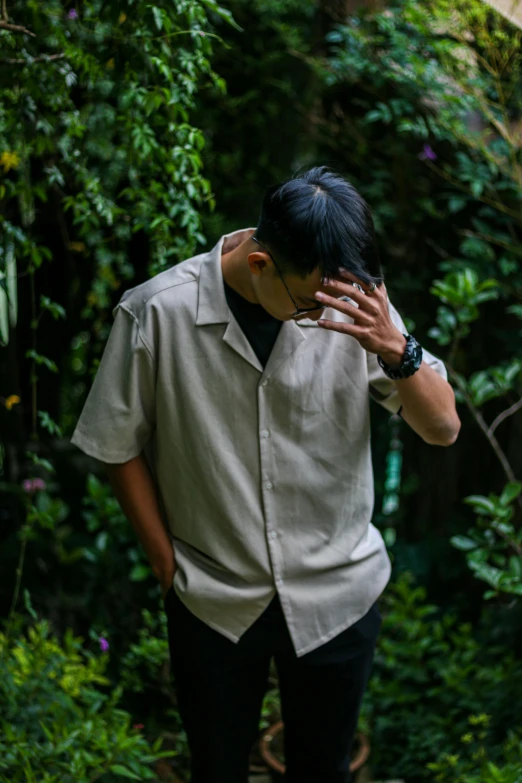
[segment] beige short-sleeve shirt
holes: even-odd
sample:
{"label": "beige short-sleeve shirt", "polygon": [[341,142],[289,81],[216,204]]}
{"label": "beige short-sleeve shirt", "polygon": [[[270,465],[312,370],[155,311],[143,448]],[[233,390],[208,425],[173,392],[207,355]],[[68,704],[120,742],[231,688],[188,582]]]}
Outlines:
{"label": "beige short-sleeve shirt", "polygon": [[[170,534],[177,564],[173,588],[191,612],[235,643],[278,593],[297,656],[319,647],[363,616],[383,591],[391,576],[391,565],[382,536],[371,522],[375,499],[370,440],[370,396],[394,414],[401,408],[396,386],[382,371],[374,354],[367,353],[352,336],[322,329],[310,319],[284,321],[264,369],[226,303],[220,257],[244,240],[252,228],[223,235],[211,251],[188,259],[125,292],[113,311],[114,321],[95,377],[71,441],[86,453],[108,464],[128,461],[143,451],[155,478],[160,504]],[[424,349],[423,360],[447,380],[444,363]],[[329,307],[326,318],[353,323],[352,319]],[[391,318],[403,332],[407,331],[396,309],[389,303]]]}

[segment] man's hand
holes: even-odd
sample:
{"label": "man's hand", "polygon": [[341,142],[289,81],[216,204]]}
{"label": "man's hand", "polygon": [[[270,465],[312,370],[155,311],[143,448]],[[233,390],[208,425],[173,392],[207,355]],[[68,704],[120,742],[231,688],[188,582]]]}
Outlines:
{"label": "man's hand", "polygon": [[[407,343],[406,338],[391,320],[388,305],[388,298],[385,285],[381,283],[372,291],[351,273],[339,270],[340,279],[324,281],[324,287],[333,291],[333,297],[319,291],[314,296],[327,305],[352,318],[355,324],[340,323],[322,319],[317,322],[323,328],[333,330],[353,336],[367,352],[377,354],[391,367],[400,366]],[[447,446],[454,443],[462,426],[456,411],[455,396],[451,385],[424,361],[413,376],[395,381],[402,408],[401,416],[417,434],[429,444]],[[339,299],[334,295],[349,296],[359,307]],[[352,283],[357,284],[363,291],[358,290]]]}
{"label": "man's hand", "polygon": [[172,540],[166,521],[160,511],[155,483],[149,465],[142,453],[124,463],[105,463],[107,474],[115,495],[123,511],[136,533],[145,552],[154,574],[160,583],[163,600],[172,584],[176,568],[175,556]]}
{"label": "man's hand", "polygon": [[168,591],[173,585],[173,581],[176,570],[176,566],[174,562],[172,567],[159,576],[158,577],[160,583],[162,596],[162,599],[164,602]]}
{"label": "man's hand", "polygon": [[164,601],[169,590],[173,585],[173,581],[177,568],[174,553],[171,545],[169,545],[168,549],[163,552],[161,557],[155,559],[151,564],[153,572],[160,583],[162,599]]}
{"label": "man's hand", "polygon": [[[368,352],[380,355],[384,361],[392,366],[400,364],[406,347],[406,339],[392,321],[389,313],[387,291],[383,282],[371,293],[368,286],[346,270],[339,270],[339,275],[343,280],[325,280],[323,284],[334,292],[333,297],[321,292],[316,292],[315,297],[323,303],[354,319],[354,325],[321,319],[317,322],[321,327],[350,335],[356,338],[362,347]],[[334,294],[350,297],[358,306],[338,299]],[[358,284],[363,291],[358,290],[352,283]]]}

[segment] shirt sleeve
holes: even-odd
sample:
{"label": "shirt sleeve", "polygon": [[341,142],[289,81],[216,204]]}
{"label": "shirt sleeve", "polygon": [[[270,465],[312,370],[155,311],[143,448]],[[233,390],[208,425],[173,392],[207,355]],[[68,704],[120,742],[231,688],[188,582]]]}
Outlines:
{"label": "shirt sleeve", "polygon": [[[367,352],[367,357],[369,392],[372,398],[392,414],[398,414],[402,407],[395,382],[386,375],[377,360],[377,355]],[[423,347],[423,360],[447,381],[447,371],[443,361]],[[408,332],[402,319],[395,307],[388,298],[388,305],[391,318],[393,322],[404,335]]]}
{"label": "shirt sleeve", "polygon": [[155,371],[153,354],[141,331],[136,316],[120,303],[113,309],[114,321],[92,385],[70,441],[92,457],[107,463],[120,463],[125,462],[140,454],[155,426]]}

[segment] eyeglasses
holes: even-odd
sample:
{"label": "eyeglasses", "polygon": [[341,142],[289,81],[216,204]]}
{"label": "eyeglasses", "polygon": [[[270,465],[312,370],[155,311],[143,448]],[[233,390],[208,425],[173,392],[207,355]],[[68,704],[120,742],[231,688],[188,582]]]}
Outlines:
{"label": "eyeglasses", "polygon": [[323,310],[328,305],[318,305],[313,307],[307,308],[302,308],[298,307],[291,293],[275,260],[270,252],[267,248],[262,245],[256,237],[252,236],[251,239],[263,248],[268,254],[272,260],[284,285],[295,308],[295,311],[292,315],[292,317],[299,314],[312,311]]}

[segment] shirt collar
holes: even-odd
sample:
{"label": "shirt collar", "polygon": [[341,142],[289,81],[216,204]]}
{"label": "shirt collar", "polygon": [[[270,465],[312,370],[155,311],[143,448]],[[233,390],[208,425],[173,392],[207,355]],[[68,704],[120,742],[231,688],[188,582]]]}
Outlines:
{"label": "shirt collar", "polygon": [[305,339],[302,326],[311,325],[317,326],[316,322],[303,320],[300,324],[291,319],[283,322],[264,370],[250,343],[239,326],[235,318],[232,318],[226,299],[221,264],[221,251],[228,252],[249,237],[254,229],[240,229],[240,230],[224,235],[202,261],[200,271],[196,325],[227,323],[228,325],[221,339],[226,343],[261,374],[261,380],[267,378],[285,361],[294,353]]}
{"label": "shirt collar", "polygon": [[226,299],[221,263],[222,253],[228,253],[250,236],[256,228],[255,227],[238,230],[222,236],[203,261],[201,265],[200,272],[196,326],[230,322],[231,314]]}

